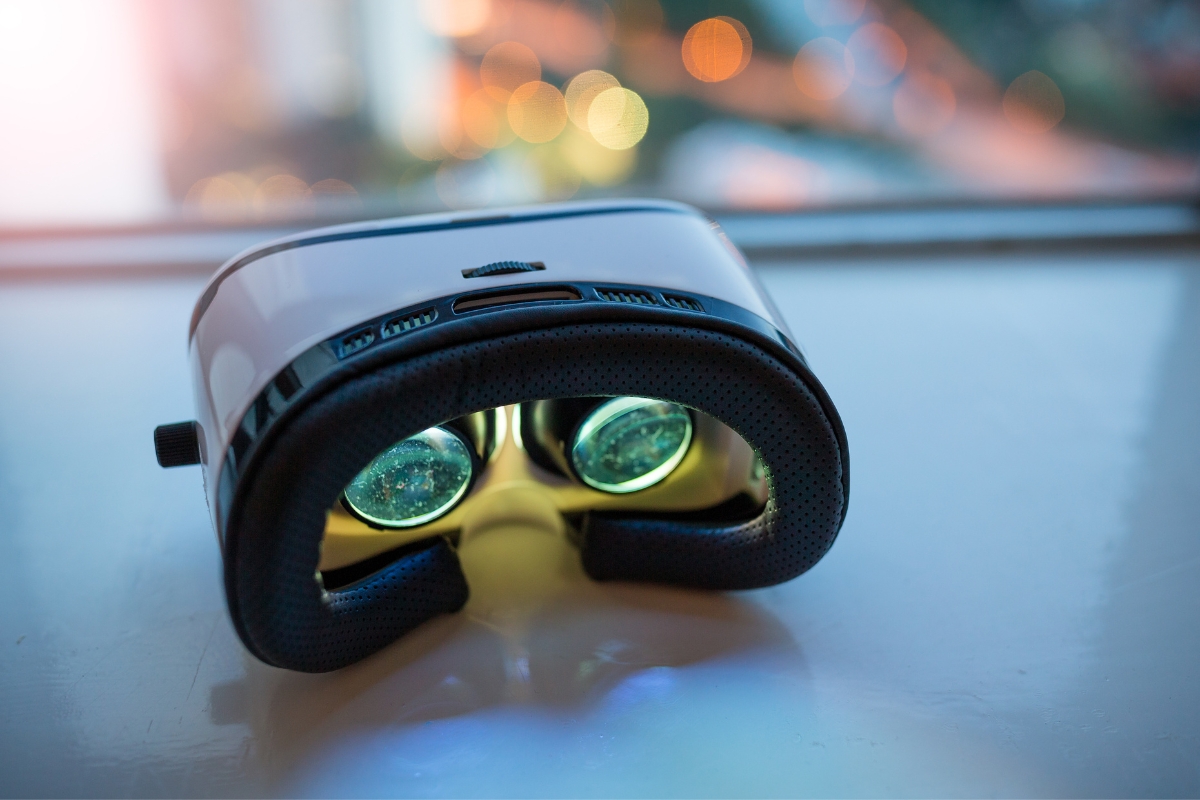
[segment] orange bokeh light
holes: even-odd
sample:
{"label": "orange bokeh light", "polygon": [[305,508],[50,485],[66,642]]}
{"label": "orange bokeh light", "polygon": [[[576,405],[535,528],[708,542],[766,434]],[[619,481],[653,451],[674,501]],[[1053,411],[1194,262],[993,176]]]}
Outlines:
{"label": "orange bokeh light", "polygon": [[798,53],[793,64],[793,77],[798,88],[806,95],[817,100],[830,100],[844,93],[851,83],[855,72],[855,61],[849,50],[834,38],[820,37],[805,44]]}
{"label": "orange bokeh light", "polygon": [[752,42],[748,31],[743,24],[729,17],[715,17],[698,22],[690,28],[684,38],[682,46],[682,57],[686,69],[693,77],[706,82],[719,82],[730,78],[741,72],[749,64],[752,48]]}
{"label": "orange bokeh light", "polygon": [[495,45],[484,55],[480,68],[480,78],[484,89],[492,98],[504,103],[517,88],[528,83],[538,81],[541,76],[541,64],[533,50],[520,42],[506,41]]}
{"label": "orange bokeh light", "polygon": [[892,81],[903,69],[907,59],[907,47],[902,38],[891,28],[878,22],[871,22],[860,27],[851,36],[847,43],[847,47],[853,56],[855,65],[855,80],[864,85],[876,87],[885,85]]}
{"label": "orange bokeh light", "polygon": [[1052,79],[1038,71],[1029,71],[1016,78],[1007,89],[1003,98],[1003,112],[1012,126],[1023,133],[1039,134],[1048,131],[1057,125],[1065,115],[1065,102],[1060,90]]}
{"label": "orange bokeh light", "polygon": [[541,81],[532,81],[519,87],[511,94],[508,105],[507,118],[514,132],[524,140],[533,143],[549,142],[561,133],[568,119],[566,106],[563,96],[555,86]]}
{"label": "orange bokeh light", "polygon": [[464,99],[461,111],[461,121],[463,130],[469,138],[479,146],[489,149],[503,147],[512,142],[515,136],[507,122],[506,107],[496,102],[486,90],[480,89]]}
{"label": "orange bokeh light", "polygon": [[916,73],[906,78],[897,89],[893,97],[893,110],[897,124],[906,132],[919,136],[931,135],[945,128],[954,117],[957,104],[955,92],[949,82],[938,76],[926,73]]}

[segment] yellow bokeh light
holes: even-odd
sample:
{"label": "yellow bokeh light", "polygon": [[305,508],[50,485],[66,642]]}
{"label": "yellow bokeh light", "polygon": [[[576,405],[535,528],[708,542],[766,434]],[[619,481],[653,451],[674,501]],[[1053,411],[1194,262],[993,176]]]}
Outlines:
{"label": "yellow bokeh light", "polygon": [[480,71],[481,82],[485,91],[497,101],[505,102],[517,88],[531,82],[539,81],[541,74],[541,65],[535,53],[527,46],[517,42],[508,41],[497,44],[487,51],[482,60]]}
{"label": "yellow bokeh light", "polygon": [[514,89],[509,100],[507,114],[509,123],[517,136],[531,143],[541,143],[550,141],[560,134],[567,123],[567,112],[563,95],[551,84],[540,81],[532,81]]}
{"label": "yellow bokeh light", "polygon": [[577,129],[572,129],[559,140],[563,157],[588,183],[596,186],[607,187],[621,183],[629,177],[637,163],[637,148],[630,148],[615,150],[602,146],[592,137]]}
{"label": "yellow bokeh light", "polygon": [[1065,116],[1065,102],[1060,90],[1050,77],[1039,71],[1034,70],[1022,74],[1010,84],[1003,98],[1003,112],[1012,126],[1023,133],[1039,134],[1048,131],[1057,125]]}
{"label": "yellow bokeh light", "polygon": [[588,130],[587,115],[592,102],[600,93],[609,89],[620,87],[620,82],[612,75],[601,70],[589,70],[576,76],[569,82],[564,95],[569,118],[575,125],[584,130]]}
{"label": "yellow bokeh light", "polygon": [[431,32],[441,36],[452,37],[466,37],[479,32],[488,22],[492,13],[492,0],[422,0],[420,10],[422,20]]}
{"label": "yellow bokeh light", "polygon": [[647,130],[649,119],[648,109],[640,96],[629,89],[615,87],[602,92],[595,97],[590,106],[588,114],[588,129],[600,144],[615,151],[632,147],[642,140]]}
{"label": "yellow bokeh light", "polygon": [[893,80],[903,69],[907,59],[907,47],[902,38],[891,28],[878,22],[871,22],[860,27],[851,35],[846,45],[853,57],[855,66],[854,80],[864,85],[873,87],[884,86]]}
{"label": "yellow bokeh light", "polygon": [[957,103],[955,92],[949,82],[938,76],[925,73],[909,75],[897,89],[893,97],[893,110],[898,125],[907,132],[919,136],[931,135],[945,128],[954,117]]}
{"label": "yellow bokeh light", "polygon": [[730,78],[741,72],[749,63],[752,45],[748,31],[743,24],[729,17],[715,17],[698,22],[689,29],[683,41],[682,55],[685,68],[693,77],[706,82],[719,82]]}
{"label": "yellow bokeh light", "polygon": [[832,99],[844,93],[851,83],[855,70],[855,62],[849,50],[834,38],[820,37],[805,44],[799,51],[793,64],[793,76],[799,90],[811,98],[824,101]]}

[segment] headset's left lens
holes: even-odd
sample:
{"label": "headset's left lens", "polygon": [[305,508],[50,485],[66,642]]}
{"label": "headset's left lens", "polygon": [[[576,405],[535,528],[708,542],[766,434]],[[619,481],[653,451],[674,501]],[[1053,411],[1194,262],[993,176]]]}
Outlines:
{"label": "headset's left lens", "polygon": [[460,501],[470,486],[473,466],[471,452],[460,437],[442,427],[433,427],[391,446],[376,458],[350,482],[344,491],[345,502],[353,512],[367,521],[383,527],[403,528],[424,524],[444,515]]}

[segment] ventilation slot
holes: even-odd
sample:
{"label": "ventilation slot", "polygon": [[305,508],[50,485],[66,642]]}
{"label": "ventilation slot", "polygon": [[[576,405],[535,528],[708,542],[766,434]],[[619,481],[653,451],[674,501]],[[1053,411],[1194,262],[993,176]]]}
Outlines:
{"label": "ventilation slot", "polygon": [[437,310],[431,308],[406,316],[393,318],[382,325],[382,337],[386,339],[431,323],[437,319]]}
{"label": "ventilation slot", "polygon": [[682,296],[668,295],[664,294],[664,299],[667,305],[673,308],[690,311],[699,312],[703,312],[704,310],[702,305],[694,299]]}
{"label": "ventilation slot", "polygon": [[522,303],[569,300],[581,300],[581,295],[577,289],[567,286],[523,291],[466,295],[456,300],[452,308],[455,314],[468,311]]}
{"label": "ventilation slot", "polygon": [[658,305],[657,301],[652,295],[643,292],[609,289],[596,289],[597,296],[602,300],[609,302],[646,305]]}
{"label": "ventilation slot", "polygon": [[339,359],[343,359],[370,346],[375,341],[375,335],[373,330],[368,328],[356,332],[345,337],[339,342],[337,347]]}

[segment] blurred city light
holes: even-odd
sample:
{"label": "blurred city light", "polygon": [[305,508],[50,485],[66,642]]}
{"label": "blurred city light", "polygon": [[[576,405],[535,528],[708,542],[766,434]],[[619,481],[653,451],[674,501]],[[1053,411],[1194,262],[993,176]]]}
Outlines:
{"label": "blurred city light", "polygon": [[808,42],[799,50],[793,65],[794,77],[798,88],[806,95],[817,100],[831,100],[846,91],[854,77],[855,67],[854,59],[849,49],[835,39],[828,37],[819,37]]}
{"label": "blurred city light", "polygon": [[1034,70],[1018,76],[1009,86],[1003,97],[1003,107],[1005,115],[1014,128],[1026,133],[1044,133],[1058,124],[1065,115],[1065,101],[1057,85],[1044,73]]}
{"label": "blurred city light", "polygon": [[1200,176],[1200,14],[1178,0],[1062,2],[1055,0],[997,0],[986,7],[921,0],[603,0],[240,0],[9,0],[1,4],[0,99],[6,110],[0,141],[0,225],[132,222],[182,217],[214,222],[369,215],[619,193],[666,195],[712,207],[792,208],[816,204],[972,197],[1167,194],[1196,191]]}
{"label": "blurred city light", "polygon": [[706,82],[717,82],[729,79],[741,72],[750,61],[752,47],[750,35],[744,25],[730,17],[718,17],[704,20],[693,25],[684,37],[681,50],[684,66],[693,77]]}
{"label": "blurred city light", "polygon": [[901,37],[891,28],[878,22],[872,22],[859,27],[849,38],[846,45],[855,65],[854,79],[860,83],[873,87],[886,85],[898,76],[904,68],[907,58],[907,47]]}
{"label": "blurred city light", "polygon": [[588,113],[593,100],[601,93],[608,89],[619,87],[620,83],[614,76],[601,70],[588,70],[572,78],[567,87],[564,96],[569,117],[572,122],[583,130],[588,130]]}
{"label": "blurred city light", "polygon": [[567,110],[563,96],[555,86],[541,81],[531,81],[514,90],[509,99],[507,113],[509,122],[514,132],[527,142],[536,143],[548,142],[560,134],[567,123]]}
{"label": "blurred city light", "polygon": [[645,103],[637,93],[621,87],[613,87],[598,94],[590,105],[588,113],[588,129],[600,144],[612,150],[624,150],[634,146],[645,136],[649,123],[649,114]]}

